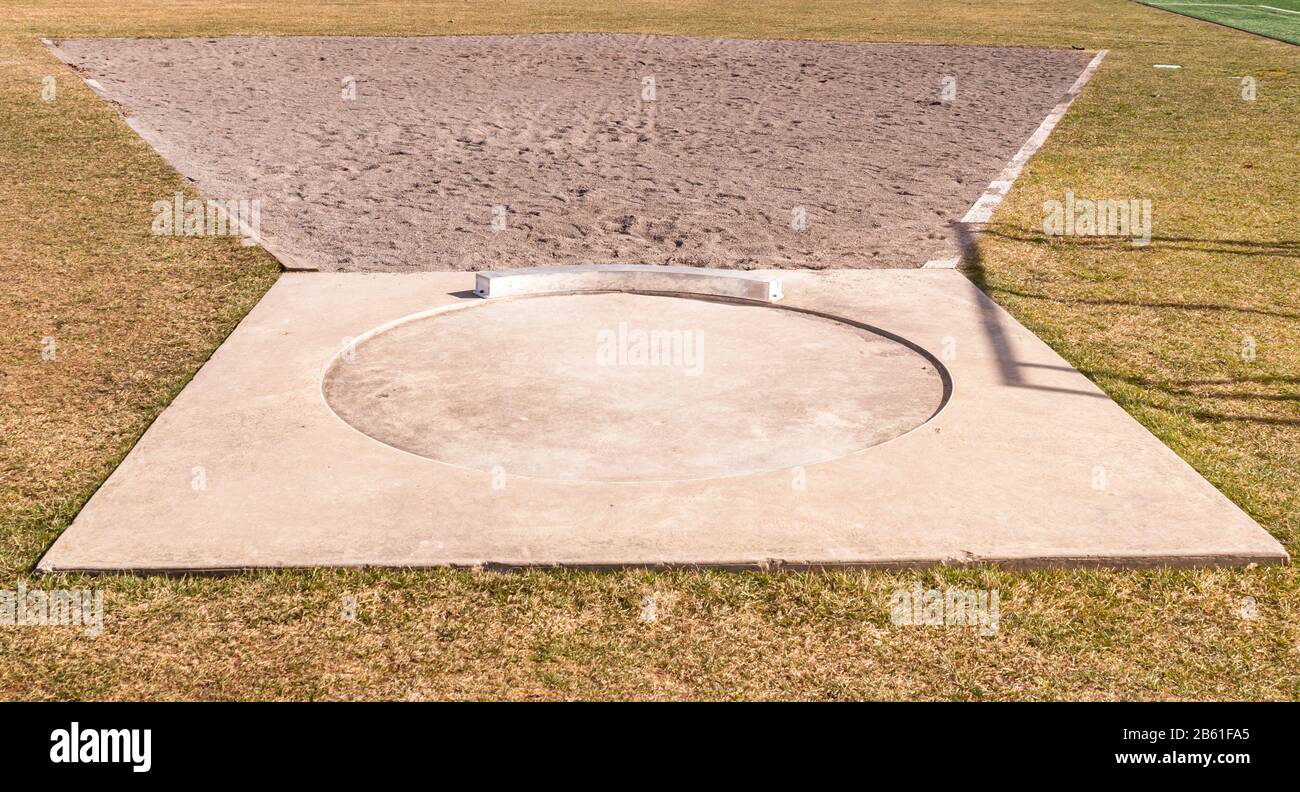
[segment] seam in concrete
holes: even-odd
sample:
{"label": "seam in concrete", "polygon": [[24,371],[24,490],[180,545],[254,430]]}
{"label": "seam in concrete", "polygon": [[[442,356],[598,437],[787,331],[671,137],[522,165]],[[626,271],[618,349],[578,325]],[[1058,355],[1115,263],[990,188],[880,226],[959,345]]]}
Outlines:
{"label": "seam in concrete", "polygon": [[[97,80],[84,76],[73,61],[50,39],[42,37],[41,42],[53,56],[67,66],[98,96],[117,111],[125,123],[171,167],[171,162],[166,153],[167,145],[160,136],[137,118],[126,114],[125,109],[110,97],[102,85]],[[279,262],[284,271],[319,271],[318,265],[288,253],[272,238],[257,232],[240,218],[232,216],[214,199],[213,206],[225,222],[237,224],[241,237],[241,244],[248,246],[259,246]]]}
{"label": "seam in concrete", "polygon": [[987,223],[995,210],[1005,197],[1031,157],[1039,150],[1077,97],[1098,69],[1109,50],[1099,50],[1067,92],[1065,98],[1057,104],[1003,170],[961,219],[960,223],[976,225]]}

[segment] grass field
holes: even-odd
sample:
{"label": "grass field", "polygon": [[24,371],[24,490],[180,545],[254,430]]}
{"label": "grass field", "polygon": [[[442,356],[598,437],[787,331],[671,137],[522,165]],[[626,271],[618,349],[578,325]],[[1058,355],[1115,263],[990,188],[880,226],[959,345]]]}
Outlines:
{"label": "grass field", "polygon": [[[1300,248],[1294,222],[1300,195],[1300,49],[1121,0],[1053,4],[1008,0],[997,7],[965,2],[605,2],[183,2],[7,1],[0,22],[0,306],[0,588],[98,586],[106,591],[106,631],[94,638],[75,628],[0,627],[0,696],[8,698],[865,698],[1300,698],[1300,576],[1294,569],[1010,572],[986,568],[867,574],[340,572],[261,573],[216,579],[32,578],[30,568],[141,433],[277,276],[270,256],[225,239],[149,235],[150,203],[186,185],[118,116],[45,51],[38,37],[270,34],[448,34],[588,30],[1112,49],[1106,63],[1003,204],[966,272],[1296,553],[1300,544]],[[1069,190],[1084,196],[1151,199],[1156,230],[1149,247],[1041,235],[1042,203]],[[983,638],[967,628],[891,627],[888,600],[894,588],[920,583],[1001,591],[1001,628]],[[1241,76],[1257,79],[1257,98],[1243,99]],[[642,599],[657,601],[657,620],[642,621]],[[48,76],[56,78],[57,100],[40,98]]]}
{"label": "grass field", "polygon": [[1180,0],[1141,0],[1144,4],[1265,36],[1300,45],[1300,0],[1272,0],[1267,4],[1227,2],[1223,0],[1184,2]]}

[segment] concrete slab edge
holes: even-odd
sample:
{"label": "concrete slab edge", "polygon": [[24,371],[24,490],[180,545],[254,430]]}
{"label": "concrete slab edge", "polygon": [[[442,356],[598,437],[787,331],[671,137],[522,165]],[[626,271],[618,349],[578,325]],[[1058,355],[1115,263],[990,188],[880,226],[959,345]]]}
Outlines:
{"label": "concrete slab edge", "polygon": [[942,567],[964,567],[987,566],[1012,571],[1051,569],[1133,569],[1271,566],[1289,566],[1289,556],[1284,552],[1278,555],[1236,554],[1088,556],[1052,555],[1016,557],[904,558],[863,561],[795,560],[774,558],[747,560],[684,562],[533,562],[518,560],[449,561],[444,563],[410,565],[358,562],[341,562],[325,564],[274,564],[240,567],[157,567],[153,566],[109,568],[67,567],[39,564],[35,571],[43,575],[64,574],[158,576],[217,576],[238,575],[261,570],[368,569],[411,570],[473,570],[505,573],[544,569],[561,569],[592,572],[698,570],[769,572],[900,571]]}

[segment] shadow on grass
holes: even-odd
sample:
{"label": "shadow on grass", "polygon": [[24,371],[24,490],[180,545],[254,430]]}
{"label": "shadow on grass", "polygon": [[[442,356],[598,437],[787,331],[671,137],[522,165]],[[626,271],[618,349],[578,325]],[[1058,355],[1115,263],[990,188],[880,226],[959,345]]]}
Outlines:
{"label": "shadow on grass", "polygon": [[[996,291],[1025,298],[1045,300],[1065,304],[1185,310],[1190,311],[1226,311],[1289,319],[1300,319],[1300,313],[1226,304],[1128,300],[1108,298],[1062,297],[999,286]],[[1183,249],[1244,256],[1293,257],[1300,261],[1300,242],[1287,241],[1269,242],[1210,240],[1227,245],[1259,248],[1254,252],[1247,252],[1238,247],[1221,249],[1189,247]],[[991,290],[986,281],[982,258],[975,230],[958,224],[958,236],[962,251],[962,269],[987,294]],[[1042,245],[1049,243],[1049,238],[1042,235],[1008,233],[999,229],[984,228],[979,234],[1022,243]],[[1071,245],[1104,248],[1118,246],[1114,239],[1071,239]],[[1153,236],[1153,245],[1142,249],[1144,251],[1158,249],[1153,246],[1159,238]],[[1125,242],[1122,249],[1134,250]],[[1051,242],[1060,243],[1060,238],[1050,238]],[[1198,243],[1206,240],[1189,240],[1181,240]]]}
{"label": "shadow on grass", "polygon": [[[1219,392],[1207,392],[1196,388],[1242,385],[1250,383],[1275,384],[1291,384],[1300,383],[1300,377],[1249,377],[1215,380],[1194,380],[1165,382],[1137,376],[1119,374],[1112,371],[1091,369],[1082,371],[1092,380],[1103,378],[1121,381],[1133,386],[1147,390],[1158,391],[1173,397],[1187,397],[1210,402],[1217,400],[1243,401],[1290,402],[1300,407],[1300,393],[1268,394],[1235,391]],[[1265,425],[1300,427],[1300,417],[1294,418],[1262,415],[1237,415],[1200,409],[1183,409],[1155,404],[1146,405],[1164,412],[1177,413],[1208,422],[1247,422]]]}
{"label": "shadow on grass", "polygon": [[1040,232],[1010,232],[1001,227],[995,228],[987,227],[980,232],[985,235],[1031,244],[1045,244],[1050,242],[1075,247],[1110,248],[1148,252],[1177,251],[1216,253],[1243,256],[1289,257],[1300,258],[1300,240],[1278,240],[1274,241],[1214,239],[1152,235],[1148,244],[1140,248],[1134,247],[1126,237],[1104,236],[1058,236],[1050,237]]}
{"label": "shadow on grass", "polygon": [[[1019,236],[956,222],[955,228],[961,253],[960,270],[991,300],[994,292],[1064,304],[1103,306],[1117,306],[1198,311],[1224,311],[1250,313],[1286,319],[1300,319],[1300,314],[1239,306],[1197,303],[1154,302],[1134,300],[1061,297],[989,285],[979,240],[980,233],[1032,244],[1046,244],[1046,236]],[[1300,384],[1300,376],[1280,376],[1266,375],[1226,379],[1207,379],[1164,382],[1134,375],[1120,374],[1113,371],[1079,367],[1079,371],[1094,382],[1101,378],[1121,381],[1139,388],[1162,392],[1173,398],[1248,400],[1300,403],[1300,394],[1261,394],[1240,392],[1204,393],[1194,388],[1255,383],[1269,385]],[[1005,384],[1018,387],[1036,387],[1025,383],[1020,370],[1039,366],[1016,361],[992,310],[985,312],[984,328],[997,352],[1000,371]],[[1176,412],[1208,423],[1243,422],[1275,426],[1300,426],[1300,418],[1253,415],[1238,415],[1201,409],[1181,409],[1152,404],[1153,408],[1168,412]],[[1300,255],[1300,243],[1228,242],[1233,245],[1260,246],[1271,249],[1295,251],[1291,253],[1236,253],[1240,255]]]}

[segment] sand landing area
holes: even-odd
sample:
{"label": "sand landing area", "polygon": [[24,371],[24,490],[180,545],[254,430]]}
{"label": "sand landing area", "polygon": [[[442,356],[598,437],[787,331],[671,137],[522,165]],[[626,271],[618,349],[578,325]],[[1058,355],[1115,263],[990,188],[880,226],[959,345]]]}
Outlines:
{"label": "sand landing area", "polygon": [[1082,51],[823,42],[724,40],[606,34],[410,38],[289,37],[151,40],[97,39],[59,41],[60,53],[103,90],[173,165],[211,199],[260,201],[262,232],[297,261],[325,271],[475,270],[576,263],[644,263],[736,268],[905,268],[955,254],[953,223],[974,202],[1074,82],[1091,56]]}

